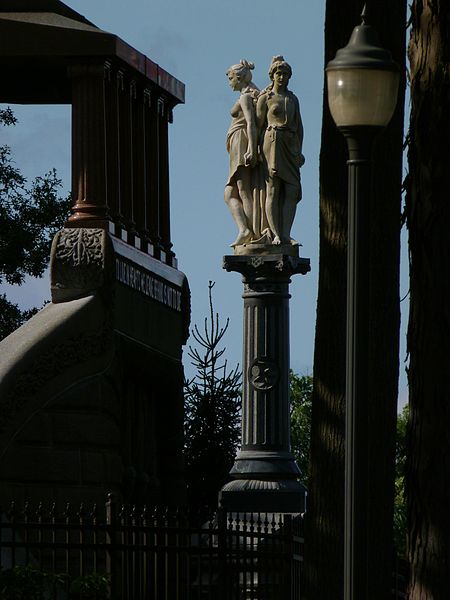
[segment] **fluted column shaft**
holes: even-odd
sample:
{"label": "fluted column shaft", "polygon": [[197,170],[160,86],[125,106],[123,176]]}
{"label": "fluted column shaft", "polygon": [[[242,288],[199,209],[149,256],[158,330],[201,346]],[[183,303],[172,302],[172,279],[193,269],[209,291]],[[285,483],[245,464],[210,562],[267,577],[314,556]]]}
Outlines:
{"label": "fluted column shaft", "polygon": [[290,448],[289,437],[289,383],[288,379],[289,365],[289,308],[288,277],[285,281],[268,280],[264,281],[252,281],[248,277],[243,296],[244,300],[244,342],[243,361],[244,365],[242,451],[260,450],[283,451],[288,452]]}
{"label": "fluted column shaft", "polygon": [[105,65],[78,65],[70,68],[69,73],[72,79],[72,191],[74,202],[68,224],[73,226],[100,225],[106,222],[108,214],[106,192],[107,188],[106,177],[105,118]]}
{"label": "fluted column shaft", "polygon": [[280,254],[269,254],[260,256],[228,256],[224,258],[224,268],[230,271],[237,271],[243,275],[244,292],[243,389],[242,442],[231,476],[241,479],[297,479],[300,473],[290,449],[289,376],[289,285],[292,274],[309,272],[309,260]]}

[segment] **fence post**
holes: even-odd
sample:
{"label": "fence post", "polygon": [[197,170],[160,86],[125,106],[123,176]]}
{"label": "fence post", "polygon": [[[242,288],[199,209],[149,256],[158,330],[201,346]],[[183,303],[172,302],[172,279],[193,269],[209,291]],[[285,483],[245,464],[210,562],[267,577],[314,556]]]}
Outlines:
{"label": "fence post", "polygon": [[290,600],[299,600],[294,597],[293,592],[295,588],[292,581],[293,575],[293,555],[294,551],[293,536],[293,531],[292,514],[284,514],[283,519],[283,526],[282,530],[283,538],[283,553],[285,557],[284,562],[284,583],[283,587],[285,591],[283,597]]}
{"label": "fence post", "polygon": [[118,599],[119,597],[116,578],[117,570],[116,536],[116,526],[117,506],[113,495],[110,492],[107,497],[106,506],[106,544],[107,548],[106,553],[106,571],[109,576],[110,581],[109,588],[109,596],[111,600]]}
{"label": "fence post", "polygon": [[228,586],[227,557],[227,512],[225,508],[219,507],[217,511],[217,529],[218,557],[218,583],[217,588],[218,596],[218,600],[228,600]]}

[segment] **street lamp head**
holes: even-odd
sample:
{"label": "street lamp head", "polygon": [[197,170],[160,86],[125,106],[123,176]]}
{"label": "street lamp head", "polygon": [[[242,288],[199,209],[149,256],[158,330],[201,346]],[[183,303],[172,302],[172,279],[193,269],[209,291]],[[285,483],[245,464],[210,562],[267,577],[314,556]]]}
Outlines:
{"label": "street lamp head", "polygon": [[326,70],[328,90],[328,100],[331,113],[337,126],[346,128],[356,126],[385,127],[392,117],[397,101],[399,77],[399,70],[397,65],[393,60],[390,52],[381,47],[376,31],[367,22],[366,6],[364,7],[361,25],[355,27],[347,46],[338,50],[334,59],[328,63]]}

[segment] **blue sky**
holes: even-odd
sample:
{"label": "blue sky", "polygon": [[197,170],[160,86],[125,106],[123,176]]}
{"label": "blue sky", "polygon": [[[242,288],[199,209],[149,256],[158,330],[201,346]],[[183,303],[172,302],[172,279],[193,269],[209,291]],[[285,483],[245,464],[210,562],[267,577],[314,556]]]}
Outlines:
{"label": "blue sky", "polygon": [[[223,200],[223,190],[228,170],[228,158],[225,147],[225,138],[230,119],[229,111],[237,96],[228,87],[225,71],[243,57],[256,63],[253,80],[260,88],[268,84],[268,66],[273,55],[283,54],[294,70],[289,88],[299,97],[305,130],[304,151],[306,163],[302,170],[303,196],[293,228],[293,236],[303,244],[301,255],[311,258],[312,272],[305,276],[296,276],[291,287],[291,364],[296,372],[312,373],[318,266],[318,210],[319,206],[318,167],[323,86],[323,51],[324,1],[298,0],[260,0],[253,2],[238,0],[134,0],[125,4],[118,0],[66,0],[68,5],[103,29],[115,33],[186,84],[186,104],[176,107],[170,133],[172,239],[180,268],[189,278],[192,294],[192,323],[201,324],[208,309],[207,280],[215,280],[214,297],[215,307],[223,319],[230,316],[230,327],[226,339],[227,357],[231,365],[241,361],[242,286],[239,275],[221,270],[222,256],[231,252],[229,246],[237,232]],[[67,191],[70,186],[70,107],[14,107],[20,122],[15,128],[2,129],[0,143],[7,143],[12,147],[17,164],[31,178],[54,166],[63,180]],[[36,304],[49,296],[47,279],[17,289],[10,295],[25,306]]]}

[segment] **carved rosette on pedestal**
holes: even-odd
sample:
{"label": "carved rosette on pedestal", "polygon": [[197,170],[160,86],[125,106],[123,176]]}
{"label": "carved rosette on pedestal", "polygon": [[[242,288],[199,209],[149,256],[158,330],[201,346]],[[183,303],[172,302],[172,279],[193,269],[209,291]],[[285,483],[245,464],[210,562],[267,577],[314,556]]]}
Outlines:
{"label": "carved rosette on pedestal", "polygon": [[279,254],[224,256],[224,268],[229,271],[242,273],[244,286],[243,395],[242,422],[242,444],[230,473],[234,480],[224,486],[220,493],[220,504],[231,511],[303,512],[305,505],[305,489],[298,481],[300,471],[290,450],[289,374],[289,284],[293,275],[307,273],[310,269],[310,260],[282,253],[282,247]]}

